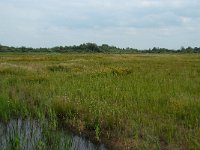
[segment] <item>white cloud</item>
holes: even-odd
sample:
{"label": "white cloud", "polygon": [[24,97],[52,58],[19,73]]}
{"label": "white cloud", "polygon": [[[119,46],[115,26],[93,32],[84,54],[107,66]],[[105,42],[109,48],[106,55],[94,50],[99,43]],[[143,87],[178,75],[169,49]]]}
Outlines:
{"label": "white cloud", "polygon": [[[200,5],[198,0],[129,0],[127,1],[119,0],[56,0],[0,0],[0,18],[3,18],[0,25],[0,43],[8,45],[20,46],[24,45],[37,47],[44,46],[48,47],[58,45],[66,45],[79,44],[83,42],[95,42],[99,44],[105,43],[112,44],[122,47],[135,46],[138,48],[147,48],[155,46],[163,46],[171,48],[178,48],[186,43],[193,46],[199,46],[197,39],[200,35],[199,25],[200,23]],[[190,42],[191,43],[187,43],[186,39]]]}

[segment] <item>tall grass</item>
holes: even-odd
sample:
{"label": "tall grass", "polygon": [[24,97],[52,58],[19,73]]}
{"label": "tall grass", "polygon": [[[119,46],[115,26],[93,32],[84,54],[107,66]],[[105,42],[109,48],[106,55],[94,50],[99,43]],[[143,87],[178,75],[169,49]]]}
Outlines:
{"label": "tall grass", "polygon": [[200,55],[162,55],[136,54],[124,55],[112,54],[108,55],[100,54],[61,54],[63,55],[29,54],[24,55],[18,54],[9,54],[5,55],[1,54],[0,67],[0,120],[7,120],[10,118],[19,116],[30,117],[36,117],[55,118],[63,122],[67,126],[71,126],[81,133],[91,133],[92,137],[98,141],[102,141],[111,145],[116,149],[182,149],[200,149],[200,90]]}

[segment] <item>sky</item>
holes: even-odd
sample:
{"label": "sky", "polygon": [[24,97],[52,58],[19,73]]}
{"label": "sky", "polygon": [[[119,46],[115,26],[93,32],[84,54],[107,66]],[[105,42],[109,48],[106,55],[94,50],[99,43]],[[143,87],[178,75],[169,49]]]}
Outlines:
{"label": "sky", "polygon": [[98,45],[107,44],[123,48],[130,47],[141,49],[146,49],[154,47],[158,47],[174,49],[178,49],[183,46],[186,47],[190,46],[195,47],[200,47],[200,0],[118,0],[0,0],[0,44],[3,45],[21,47],[19,46],[34,47],[47,47],[71,45],[77,45],[89,42],[97,43]]}

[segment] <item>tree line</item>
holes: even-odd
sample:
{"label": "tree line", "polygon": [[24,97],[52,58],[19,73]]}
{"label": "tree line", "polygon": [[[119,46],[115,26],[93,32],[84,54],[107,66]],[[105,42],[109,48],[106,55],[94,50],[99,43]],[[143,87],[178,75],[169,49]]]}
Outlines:
{"label": "tree line", "polygon": [[171,49],[155,47],[153,48],[141,50],[134,48],[128,48],[130,47],[124,48],[120,48],[115,46],[111,46],[107,44],[98,45],[95,43],[83,43],[83,44],[71,46],[58,46],[50,48],[37,48],[27,47],[21,46],[23,47],[18,47],[6,46],[0,45],[0,52],[22,52],[20,53],[27,52],[52,52],[67,53],[71,52],[92,53],[200,53],[200,47],[196,47],[192,48],[193,47],[188,47],[186,48],[182,47],[179,49]]}

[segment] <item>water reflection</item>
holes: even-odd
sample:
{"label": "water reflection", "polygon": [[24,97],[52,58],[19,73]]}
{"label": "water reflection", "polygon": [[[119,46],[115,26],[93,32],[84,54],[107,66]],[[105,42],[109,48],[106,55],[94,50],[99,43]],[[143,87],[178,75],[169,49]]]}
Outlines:
{"label": "water reflection", "polygon": [[99,145],[95,145],[91,142],[85,138],[77,135],[74,135],[62,129],[58,131],[54,131],[50,130],[43,125],[43,127],[36,121],[28,119],[26,120],[18,119],[14,119],[16,120],[12,120],[7,124],[0,123],[0,149],[10,149],[31,150],[42,150],[46,149],[59,150],[106,150],[106,149],[103,144]]}

